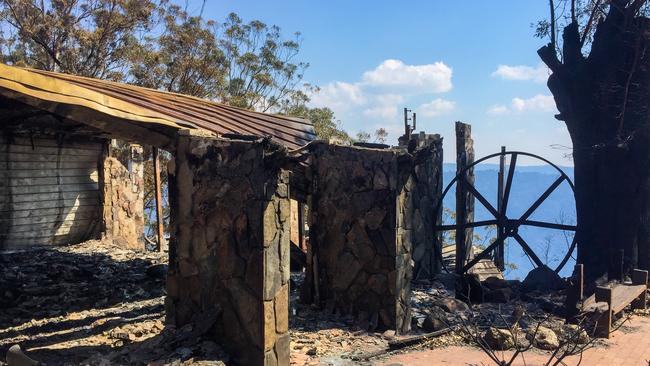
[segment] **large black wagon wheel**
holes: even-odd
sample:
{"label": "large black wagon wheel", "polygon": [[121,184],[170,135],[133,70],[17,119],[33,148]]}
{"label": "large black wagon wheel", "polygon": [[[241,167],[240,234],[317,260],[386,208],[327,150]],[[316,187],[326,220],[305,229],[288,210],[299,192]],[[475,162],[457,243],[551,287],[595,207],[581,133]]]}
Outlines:
{"label": "large black wagon wheel", "polygon": [[[555,190],[559,186],[566,181],[575,196],[574,184],[568,176],[558,167],[546,159],[530,153],[514,151],[503,151],[482,158],[469,165],[459,173],[446,187],[439,202],[436,212],[440,212],[445,197],[451,188],[462,179],[463,185],[489,212],[495,219],[471,222],[464,225],[441,225],[436,227],[436,231],[443,231],[492,226],[497,225],[497,239],[471,260],[463,268],[461,272],[465,273],[482,259],[488,258],[495,249],[503,244],[506,239],[510,237],[516,240],[537,268],[545,265],[526,241],[519,233],[521,225],[576,232],[576,226],[547,222],[530,220],[529,218],[535,211]],[[518,156],[525,156],[540,160],[553,167],[560,175],[525,212],[521,217],[514,219],[507,217],[507,209]],[[500,209],[496,209],[488,201],[467,179],[467,171],[478,164],[492,158],[510,156],[510,162],[503,192],[503,197]],[[572,242],[566,254],[554,270],[557,274],[567,263],[576,247],[576,239],[574,234]]]}

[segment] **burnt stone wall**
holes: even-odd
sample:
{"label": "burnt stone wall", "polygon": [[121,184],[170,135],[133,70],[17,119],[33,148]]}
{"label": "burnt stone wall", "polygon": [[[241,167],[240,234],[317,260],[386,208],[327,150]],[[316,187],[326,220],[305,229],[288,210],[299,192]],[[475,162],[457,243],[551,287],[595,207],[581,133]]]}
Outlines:
{"label": "burnt stone wall", "polygon": [[339,146],[317,143],[310,148],[313,154],[312,177],[312,224],[310,231],[314,265],[308,270],[318,274],[315,289],[316,298],[331,311],[354,315],[362,326],[372,328],[385,327],[405,333],[410,326],[410,313],[408,309],[411,272],[411,230],[409,213],[411,196],[403,189],[411,177],[411,157],[402,151]]}
{"label": "burnt stone wall", "polygon": [[144,250],[143,238],[144,228],[144,181],[143,148],[138,145],[133,145],[128,148],[128,162],[126,166],[121,160],[111,154],[111,148],[106,144],[100,170],[101,195],[103,203],[103,227],[104,235],[119,245],[125,248]]}
{"label": "burnt stone wall", "polygon": [[443,159],[442,138],[437,134],[421,134],[412,136],[413,146],[415,145],[413,171],[415,182],[412,194],[413,213],[412,220],[413,234],[412,238],[414,269],[414,279],[431,279],[442,270],[442,232],[435,232],[434,227],[442,223],[442,208],[436,212],[442,195],[443,183]]}
{"label": "burnt stone wall", "polygon": [[170,166],[170,196],[172,209],[169,271],[167,282],[168,297],[166,302],[168,322],[180,326],[191,323],[195,327],[210,327],[207,335],[220,342],[239,365],[289,365],[288,305],[289,297],[289,218],[290,212],[288,174],[264,159],[270,152],[270,146],[263,142],[237,141],[205,136],[196,136],[197,132],[184,131],[179,138],[176,155]]}

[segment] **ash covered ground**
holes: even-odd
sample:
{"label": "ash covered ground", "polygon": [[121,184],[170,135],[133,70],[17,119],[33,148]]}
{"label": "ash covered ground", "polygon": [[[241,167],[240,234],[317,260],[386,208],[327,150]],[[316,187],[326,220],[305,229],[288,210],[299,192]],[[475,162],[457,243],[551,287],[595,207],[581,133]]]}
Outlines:
{"label": "ash covered ground", "polygon": [[[188,327],[177,329],[164,323],[164,287],[167,253],[143,252],[121,249],[109,242],[89,241],[78,245],[9,252],[0,255],[0,365],[4,359],[4,355],[11,346],[19,345],[29,357],[47,365],[220,365],[229,363],[228,357],[216,343],[208,339],[202,331]],[[371,364],[393,353],[468,343],[461,329],[464,319],[481,319],[473,325],[482,329],[503,322],[517,322],[513,315],[522,309],[533,319],[544,319],[546,326],[561,334],[563,321],[549,314],[547,309],[561,303],[561,294],[523,300],[509,289],[505,298],[497,298],[503,303],[487,303],[471,306],[453,298],[453,281],[443,276],[440,281],[414,283],[412,289],[413,332],[407,336],[396,336],[394,331],[375,328],[367,324],[359,324],[354,318],[300,303],[297,289],[303,276],[295,272],[292,277],[290,320],[292,365],[348,365]],[[412,336],[438,331],[452,326],[456,330],[400,349],[391,349],[391,344]]]}

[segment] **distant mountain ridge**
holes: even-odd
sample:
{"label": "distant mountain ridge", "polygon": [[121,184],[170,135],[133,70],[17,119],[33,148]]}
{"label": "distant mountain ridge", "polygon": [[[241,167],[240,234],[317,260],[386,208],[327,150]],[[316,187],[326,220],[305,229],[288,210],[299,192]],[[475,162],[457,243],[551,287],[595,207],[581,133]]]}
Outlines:
{"label": "distant mountain ridge", "polygon": [[[517,166],[517,171],[520,172],[533,173],[548,174],[552,174],[556,172],[555,167],[548,165],[525,165]],[[494,163],[481,163],[475,166],[475,171],[499,171],[499,165]],[[451,173],[455,173],[456,169],[456,163],[443,163],[443,170],[446,174],[447,172]],[[564,172],[573,180],[573,167],[567,166],[557,166]],[[506,171],[508,167],[506,163]]]}

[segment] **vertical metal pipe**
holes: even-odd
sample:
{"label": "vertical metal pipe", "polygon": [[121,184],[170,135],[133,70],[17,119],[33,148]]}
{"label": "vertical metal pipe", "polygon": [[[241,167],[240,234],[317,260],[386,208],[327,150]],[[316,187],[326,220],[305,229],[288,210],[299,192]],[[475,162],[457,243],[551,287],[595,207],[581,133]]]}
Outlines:
{"label": "vertical metal pipe", "polygon": [[[503,204],[504,187],[505,167],[505,157],[506,147],[502,145],[501,150],[498,178],[497,209],[501,217],[505,217],[505,212],[502,212]],[[504,248],[505,239],[495,249],[494,258],[495,264],[501,271],[505,271],[505,257]],[[502,224],[500,220],[497,226],[497,236],[500,237],[505,234],[505,229]]]}
{"label": "vertical metal pipe", "polygon": [[162,202],[161,182],[160,175],[160,166],[159,151],[157,147],[153,147],[154,176],[156,207],[157,228],[158,240],[156,249],[161,252],[163,251],[164,243],[164,230]]}
{"label": "vertical metal pipe", "polygon": [[408,108],[405,107],[404,110],[404,120],[405,136],[408,142],[409,134],[408,115]]}

